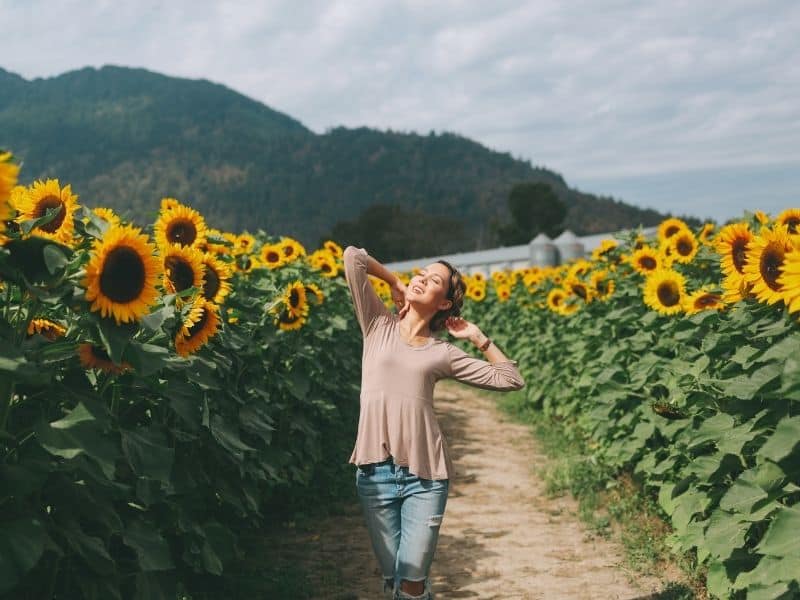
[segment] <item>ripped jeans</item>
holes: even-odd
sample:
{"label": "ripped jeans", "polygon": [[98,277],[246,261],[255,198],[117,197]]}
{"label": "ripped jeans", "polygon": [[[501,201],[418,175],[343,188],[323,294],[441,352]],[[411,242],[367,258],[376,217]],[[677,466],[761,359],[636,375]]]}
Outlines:
{"label": "ripped jeans", "polygon": [[[449,481],[424,479],[410,473],[407,467],[395,465],[391,456],[383,462],[357,466],[356,474],[356,486],[374,551],[380,565],[386,586],[393,587],[395,591],[395,598],[432,598],[428,574],[434,555],[448,494]],[[425,581],[425,592],[420,596],[407,595],[399,589],[403,579],[410,581]]]}

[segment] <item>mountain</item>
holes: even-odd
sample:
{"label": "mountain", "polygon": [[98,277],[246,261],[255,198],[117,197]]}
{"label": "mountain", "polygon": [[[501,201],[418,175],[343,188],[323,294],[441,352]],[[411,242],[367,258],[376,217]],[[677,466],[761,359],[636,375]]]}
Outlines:
{"label": "mountain", "polygon": [[506,199],[511,186],[524,180],[549,182],[569,207],[567,226],[579,235],[657,223],[668,215],[570,189],[559,174],[490,149],[454,133],[421,134],[358,128],[335,127],[323,134],[316,134],[294,119],[217,83],[166,76],[142,69],[108,66],[76,70],[52,78],[28,80],[0,68],[0,147],[12,150],[23,162],[23,182],[51,176],[71,185],[83,204],[109,206],[129,218],[145,224],[153,220],[162,197],[171,195],[201,211],[210,226],[233,231],[264,229],[267,233],[293,236],[310,247],[316,247],[338,221],[353,219],[374,203],[394,203],[414,211],[457,219],[484,247],[497,244],[483,235],[488,219],[507,217]]}

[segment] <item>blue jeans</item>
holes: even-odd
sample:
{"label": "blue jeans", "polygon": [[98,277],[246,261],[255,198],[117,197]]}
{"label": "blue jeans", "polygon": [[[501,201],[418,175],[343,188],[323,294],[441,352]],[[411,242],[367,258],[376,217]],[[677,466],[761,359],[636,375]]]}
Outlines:
{"label": "blue jeans", "polygon": [[395,588],[395,598],[415,598],[399,590],[401,580],[425,581],[425,593],[417,598],[431,598],[428,574],[434,555],[448,494],[449,481],[424,479],[410,473],[407,467],[395,465],[391,456],[383,462],[357,466],[356,474],[356,486],[374,551],[382,570],[384,581]]}

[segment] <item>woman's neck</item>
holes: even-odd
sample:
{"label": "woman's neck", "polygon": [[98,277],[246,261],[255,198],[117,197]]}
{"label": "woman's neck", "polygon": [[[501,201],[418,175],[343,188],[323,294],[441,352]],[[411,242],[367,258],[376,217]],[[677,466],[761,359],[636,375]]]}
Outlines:
{"label": "woman's neck", "polygon": [[418,314],[412,307],[399,321],[399,326],[401,331],[407,338],[412,339],[415,337],[431,337],[431,333],[427,319]]}

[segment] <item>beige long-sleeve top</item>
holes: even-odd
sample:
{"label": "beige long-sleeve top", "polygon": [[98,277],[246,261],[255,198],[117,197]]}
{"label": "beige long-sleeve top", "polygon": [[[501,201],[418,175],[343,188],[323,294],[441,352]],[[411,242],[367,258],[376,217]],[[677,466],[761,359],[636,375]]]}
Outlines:
{"label": "beige long-sleeve top", "polygon": [[517,390],[525,385],[515,360],[492,362],[476,358],[446,340],[434,338],[424,345],[412,345],[405,341],[399,332],[399,317],[388,308],[376,293],[367,275],[367,250],[348,245],[343,256],[346,279],[351,292],[355,312],[363,337],[362,372],[360,396],[360,412],[356,443],[348,463],[359,464],[383,461],[391,455],[395,463],[409,468],[409,472],[425,479],[451,479],[450,484],[455,473],[444,437],[433,410],[433,395],[435,384],[440,379],[452,378],[478,388],[493,390]]}

